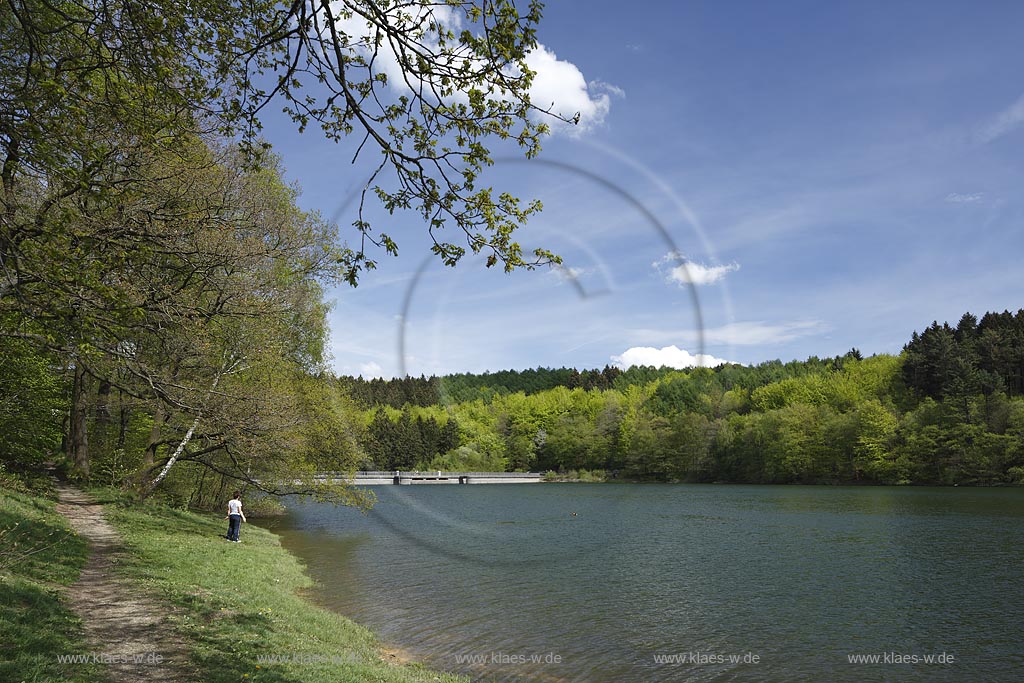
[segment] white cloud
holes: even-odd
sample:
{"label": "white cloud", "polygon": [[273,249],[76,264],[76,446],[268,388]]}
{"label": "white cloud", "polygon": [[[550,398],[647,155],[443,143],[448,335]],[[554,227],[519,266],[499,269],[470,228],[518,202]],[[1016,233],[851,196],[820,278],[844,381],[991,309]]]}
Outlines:
{"label": "white cloud", "polygon": [[955,203],[959,204],[964,203],[973,203],[981,201],[984,196],[984,193],[970,193],[966,194],[958,193],[951,193],[946,196],[944,201],[948,203]]}
{"label": "white cloud", "polygon": [[620,88],[598,81],[587,82],[579,68],[571,62],[558,59],[554,52],[539,43],[536,49],[527,54],[526,63],[530,70],[536,72],[530,90],[530,97],[532,104],[567,119],[572,119],[578,113],[580,122],[574,126],[557,122],[552,127],[553,131],[577,135],[603,123],[611,105],[611,95],[625,96]]}
{"label": "white cloud", "polygon": [[1014,102],[1014,103],[994,117],[987,123],[979,128],[976,135],[978,141],[982,144],[987,144],[1009,133],[1024,123],[1024,94]]}
{"label": "white cloud", "polygon": [[728,273],[736,271],[741,267],[736,263],[724,265],[709,266],[695,261],[691,261],[679,255],[669,253],[659,261],[653,263],[652,266],[660,272],[665,264],[676,264],[665,277],[670,281],[683,285],[705,285],[712,284],[724,278]]}
{"label": "white cloud", "polygon": [[670,367],[680,369],[700,366],[705,367],[714,367],[732,362],[727,360],[716,358],[707,354],[691,354],[687,350],[671,345],[660,349],[652,347],[633,347],[626,350],[620,355],[611,356],[611,360],[620,367],[625,368],[636,366]]}
{"label": "white cloud", "polygon": [[762,322],[742,322],[732,323],[716,328],[707,329],[704,333],[704,342],[711,344],[746,345],[760,345],[784,343],[805,336],[825,331],[829,328],[822,321],[812,320],[770,324]]}
{"label": "white cloud", "polygon": [[363,363],[359,365],[359,373],[364,379],[368,379],[380,377],[383,377],[383,369],[381,365],[374,361],[371,361],[367,363]]}
{"label": "white cloud", "polygon": [[623,99],[626,97],[626,93],[624,89],[609,83],[599,80],[593,80],[589,82],[589,88],[593,90],[604,91],[610,94]]}
{"label": "white cloud", "polygon": [[[548,109],[566,119],[572,119],[579,113],[579,123],[574,125],[543,117],[553,131],[577,136],[603,123],[611,105],[611,96],[625,96],[623,89],[600,81],[587,82],[579,68],[571,62],[558,59],[552,50],[540,43],[527,55],[525,61],[530,70],[536,72],[529,93],[531,103],[542,109]],[[386,73],[389,86],[404,94],[423,85],[417,82],[408,82],[390,41],[385,40],[373,50],[375,27],[357,14],[346,15],[346,8],[335,3],[336,26],[349,37],[348,52],[368,59],[372,54],[375,73]],[[433,24],[452,30],[457,36],[465,27],[462,14],[454,8],[443,5],[403,5],[387,10],[393,23],[400,28],[413,28],[421,32],[418,39],[425,49],[436,52],[440,50]],[[479,64],[479,58],[461,55],[452,58],[451,65],[456,66],[468,62],[471,66]],[[467,101],[464,93],[455,93],[456,101]]]}

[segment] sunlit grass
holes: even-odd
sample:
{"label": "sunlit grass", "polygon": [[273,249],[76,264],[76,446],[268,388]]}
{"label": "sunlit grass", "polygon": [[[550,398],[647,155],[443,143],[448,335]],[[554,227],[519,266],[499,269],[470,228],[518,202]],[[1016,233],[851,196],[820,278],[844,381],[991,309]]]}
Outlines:
{"label": "sunlit grass", "polygon": [[[399,666],[383,661],[373,634],[352,621],[311,604],[296,594],[312,584],[298,561],[280,546],[277,536],[250,524],[242,524],[242,544],[225,541],[226,522],[221,519],[155,505],[142,508],[108,508],[108,517],[122,533],[131,552],[123,571],[177,608],[174,617],[178,627],[187,638],[205,683],[249,681],[310,683],[466,681],[460,677],[431,671],[417,665]],[[291,658],[292,662],[267,663],[266,657]]]}
{"label": "sunlit grass", "polygon": [[100,680],[100,666],[96,664],[67,664],[58,662],[58,655],[86,654],[89,650],[84,641],[81,621],[65,604],[63,589],[75,581],[87,558],[88,544],[71,530],[62,516],[55,511],[53,500],[0,489],[0,681],[22,682],[69,681],[76,683],[89,683]]}

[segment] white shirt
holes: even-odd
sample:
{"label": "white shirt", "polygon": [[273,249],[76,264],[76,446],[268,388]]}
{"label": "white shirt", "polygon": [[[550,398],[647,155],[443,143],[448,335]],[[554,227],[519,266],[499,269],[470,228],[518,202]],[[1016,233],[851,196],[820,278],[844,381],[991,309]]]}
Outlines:
{"label": "white shirt", "polygon": [[231,499],[228,503],[228,515],[234,514],[241,515],[242,513],[242,508],[241,501],[237,499]]}

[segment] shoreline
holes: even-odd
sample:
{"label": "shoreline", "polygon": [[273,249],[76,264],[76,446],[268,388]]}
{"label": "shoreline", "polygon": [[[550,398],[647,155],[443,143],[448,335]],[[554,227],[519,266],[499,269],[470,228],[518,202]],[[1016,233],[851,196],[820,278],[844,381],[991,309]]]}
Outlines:
{"label": "shoreline", "polygon": [[157,593],[171,613],[171,619],[190,646],[191,658],[201,667],[203,683],[227,683],[231,681],[281,680],[279,674],[290,674],[307,683],[335,683],[340,680],[379,680],[388,683],[469,683],[465,676],[430,668],[401,646],[381,640],[379,634],[343,614],[316,603],[308,591],[316,585],[303,559],[284,547],[279,533],[252,522],[243,526],[240,545],[226,542],[221,518],[154,505],[128,509],[107,504],[108,521],[124,536],[130,556],[118,570]]}
{"label": "shoreline", "polygon": [[382,661],[394,666],[410,666],[432,671],[436,674],[445,674],[464,677],[469,675],[445,670],[430,663],[430,657],[422,653],[418,653],[402,644],[382,638],[375,628],[360,621],[346,612],[331,605],[328,601],[320,599],[317,592],[322,586],[312,573],[306,561],[297,550],[287,547],[282,532],[288,531],[278,526],[280,520],[288,514],[287,506],[282,506],[281,511],[272,515],[254,517],[255,525],[275,537],[283,552],[288,554],[296,564],[302,567],[302,573],[311,580],[309,584],[296,590],[296,596],[309,605],[311,609],[323,610],[355,624],[373,634]]}

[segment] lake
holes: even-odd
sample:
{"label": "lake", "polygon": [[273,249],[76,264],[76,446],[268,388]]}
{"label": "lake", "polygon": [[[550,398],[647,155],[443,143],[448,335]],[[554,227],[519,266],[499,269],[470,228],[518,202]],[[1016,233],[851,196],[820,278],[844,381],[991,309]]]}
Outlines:
{"label": "lake", "polygon": [[305,501],[290,503],[290,514],[273,524],[287,548],[302,558],[319,584],[313,599],[374,629],[386,643],[396,645],[432,667],[469,674],[475,681],[582,681],[602,683],[661,681],[1020,681],[1024,673],[1024,489],[590,484],[536,484],[532,485],[388,486],[374,488],[378,501],[371,514]]}

